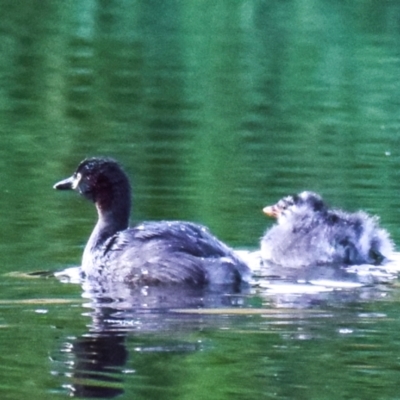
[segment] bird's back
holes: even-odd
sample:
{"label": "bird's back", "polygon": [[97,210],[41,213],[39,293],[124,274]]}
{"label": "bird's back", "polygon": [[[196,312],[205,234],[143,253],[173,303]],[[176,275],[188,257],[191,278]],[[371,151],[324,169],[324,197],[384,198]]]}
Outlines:
{"label": "bird's back", "polygon": [[135,284],[185,283],[196,285],[200,285],[212,283],[219,284],[235,284],[248,275],[248,268],[242,260],[228,247],[212,235],[207,228],[193,223],[176,221],[161,221],[159,222],[147,222],[117,233],[107,240],[94,256],[94,270],[99,270],[98,266],[108,275],[107,279]]}

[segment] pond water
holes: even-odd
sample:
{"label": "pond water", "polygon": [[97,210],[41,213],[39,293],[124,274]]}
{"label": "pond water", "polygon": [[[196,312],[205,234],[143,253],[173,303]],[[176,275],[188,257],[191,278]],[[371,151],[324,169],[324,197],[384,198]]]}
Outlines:
{"label": "pond water", "polygon": [[0,291],[0,399],[36,399],[112,397],[153,399],[276,399],[398,399],[398,379],[400,371],[400,289],[397,279],[360,287],[312,288],[300,285],[269,287],[261,280],[240,294],[148,288],[126,292],[120,303],[93,296],[88,288],[40,274],[77,266],[96,217],[93,207],[77,195],[53,191],[52,184],[72,173],[79,161],[88,156],[103,155],[118,158],[133,181],[134,199],[132,223],[144,220],[181,219],[202,223],[225,242],[237,249],[257,250],[260,237],[271,223],[261,213],[262,207],[290,193],[311,190],[321,193],[330,204],[352,211],[360,209],[378,215],[396,243],[400,242],[399,212],[400,128],[400,3],[392,2],[304,0],[281,1],[243,0],[199,1],[123,0],[18,1],[0,0],[2,26],[0,30],[0,136],[2,254]]}

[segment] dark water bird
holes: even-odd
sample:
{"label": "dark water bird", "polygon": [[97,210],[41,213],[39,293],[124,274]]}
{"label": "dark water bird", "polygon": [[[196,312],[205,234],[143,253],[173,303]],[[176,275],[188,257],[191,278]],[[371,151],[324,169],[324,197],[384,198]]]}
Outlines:
{"label": "dark water bird", "polygon": [[379,227],[378,217],[373,217],[362,211],[351,213],[338,209],[330,209],[318,194],[306,191],[296,195],[284,197],[277,204],[263,208],[264,213],[277,219],[277,223],[267,231],[261,241],[261,256],[263,260],[274,264],[294,268],[328,264],[351,265],[371,264],[378,265],[388,259],[393,251],[393,244],[387,231]]}
{"label": "dark water bird", "polygon": [[75,190],[95,204],[98,214],[98,220],[84,250],[81,268],[85,277],[98,281],[121,282],[135,285],[184,284],[199,286],[212,284],[221,285],[237,284],[250,278],[250,271],[246,264],[226,245],[212,235],[206,227],[191,222],[173,221],[144,222],[130,228],[128,227],[131,207],[131,186],[127,176],[117,161],[107,158],[90,158],[81,162],[72,176],[55,184],[54,188],[60,190]]}

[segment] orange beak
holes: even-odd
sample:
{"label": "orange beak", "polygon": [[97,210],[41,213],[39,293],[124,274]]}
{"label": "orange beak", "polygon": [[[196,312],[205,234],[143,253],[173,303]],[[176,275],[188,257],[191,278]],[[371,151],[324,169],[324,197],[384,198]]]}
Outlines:
{"label": "orange beak", "polygon": [[280,209],[275,205],[271,206],[267,206],[263,208],[263,213],[270,217],[274,218],[278,218],[280,213]]}

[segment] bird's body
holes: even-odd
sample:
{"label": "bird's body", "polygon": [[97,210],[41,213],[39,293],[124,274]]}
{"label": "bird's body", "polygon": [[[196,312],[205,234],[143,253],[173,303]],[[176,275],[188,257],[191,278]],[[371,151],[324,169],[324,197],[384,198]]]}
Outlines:
{"label": "bird's body", "polygon": [[189,222],[173,221],[145,222],[128,229],[131,201],[131,192],[129,180],[117,161],[101,158],[93,158],[82,161],[73,176],[56,184],[55,189],[75,189],[88,199],[95,203],[98,213],[98,220],[85,248],[82,260],[82,271],[89,279],[123,282],[133,285],[186,284],[198,286],[213,284],[236,284],[248,279],[250,275],[249,268],[230,248],[215,237],[204,226]]}
{"label": "bird's body", "polygon": [[350,213],[337,209],[329,209],[318,194],[310,192],[304,192],[297,195],[283,198],[276,205],[264,208],[264,213],[277,218],[277,223],[267,231],[261,241],[261,254],[264,261],[293,268],[332,264],[344,265],[379,264],[390,256],[393,251],[393,244],[386,230],[380,228],[376,217],[372,217],[362,211]]}

